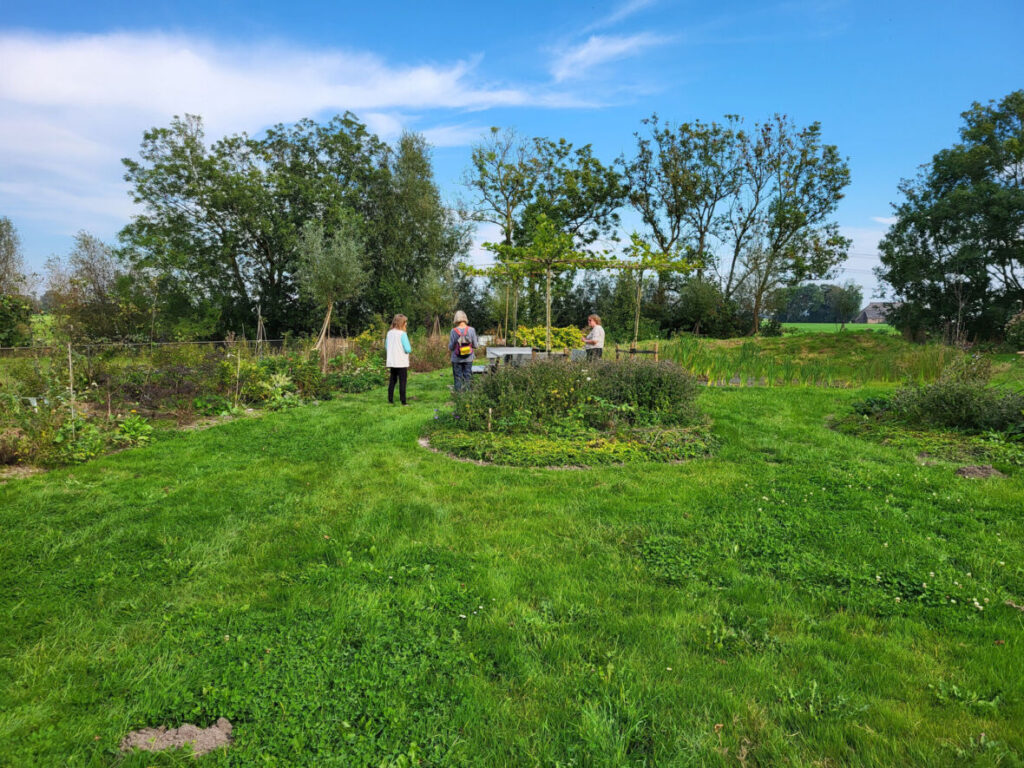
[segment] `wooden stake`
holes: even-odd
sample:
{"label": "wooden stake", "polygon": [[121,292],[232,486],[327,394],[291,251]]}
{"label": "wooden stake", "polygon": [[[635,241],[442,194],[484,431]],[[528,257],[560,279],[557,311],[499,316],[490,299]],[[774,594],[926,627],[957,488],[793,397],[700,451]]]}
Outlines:
{"label": "wooden stake", "polygon": [[235,347],[236,361],[236,382],[234,402],[234,407],[238,407],[238,403],[240,384],[239,386],[240,378],[240,366],[241,362],[240,355],[238,351],[237,342]]}
{"label": "wooden stake", "polygon": [[71,342],[68,342],[68,355],[69,377],[70,406],[72,435],[73,442],[75,438],[75,409],[74,394],[73,371],[72,348]]}

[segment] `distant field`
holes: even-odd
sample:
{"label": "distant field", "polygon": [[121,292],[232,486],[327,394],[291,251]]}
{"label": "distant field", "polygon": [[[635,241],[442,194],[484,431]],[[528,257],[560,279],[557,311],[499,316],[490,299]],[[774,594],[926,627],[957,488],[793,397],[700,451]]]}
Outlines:
{"label": "distant field", "polygon": [[[789,329],[803,332],[818,333],[835,333],[840,331],[841,327],[839,323],[800,323],[784,322],[782,325],[784,329]],[[847,323],[844,331],[876,331],[895,334],[898,333],[890,324],[855,324]]]}

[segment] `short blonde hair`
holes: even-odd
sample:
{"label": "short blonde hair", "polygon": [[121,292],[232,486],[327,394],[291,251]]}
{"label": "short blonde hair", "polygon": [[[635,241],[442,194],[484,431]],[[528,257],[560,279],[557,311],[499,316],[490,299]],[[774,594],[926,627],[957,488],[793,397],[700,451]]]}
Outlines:
{"label": "short blonde hair", "polygon": [[597,325],[601,325],[601,319],[599,315],[595,314],[591,314],[588,316],[588,320],[593,320]]}
{"label": "short blonde hair", "polygon": [[402,314],[395,314],[392,321],[391,325],[391,329],[396,329],[405,330],[407,326],[407,322],[408,318]]}
{"label": "short blonde hair", "polygon": [[461,323],[468,323],[468,319],[466,313],[461,310],[455,312],[454,316],[453,325],[457,325]]}

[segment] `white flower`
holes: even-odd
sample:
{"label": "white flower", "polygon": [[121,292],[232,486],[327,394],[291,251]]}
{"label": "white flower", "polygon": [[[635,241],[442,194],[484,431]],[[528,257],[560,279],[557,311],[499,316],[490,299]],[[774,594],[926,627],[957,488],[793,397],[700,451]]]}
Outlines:
{"label": "white flower", "polygon": [[464,619],[468,618],[467,617],[465,614],[459,614],[459,618]]}

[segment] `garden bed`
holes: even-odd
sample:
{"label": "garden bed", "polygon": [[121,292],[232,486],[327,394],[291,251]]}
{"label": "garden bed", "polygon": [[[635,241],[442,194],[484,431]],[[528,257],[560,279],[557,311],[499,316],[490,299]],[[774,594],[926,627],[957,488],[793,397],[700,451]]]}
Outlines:
{"label": "garden bed", "polygon": [[694,378],[673,364],[646,361],[602,362],[543,361],[516,368],[504,368],[474,383],[473,389],[456,395],[453,411],[437,414],[426,430],[425,442],[434,450],[459,459],[523,467],[583,467],[634,462],[677,462],[711,454],[715,443],[709,420],[696,409],[697,384]]}

